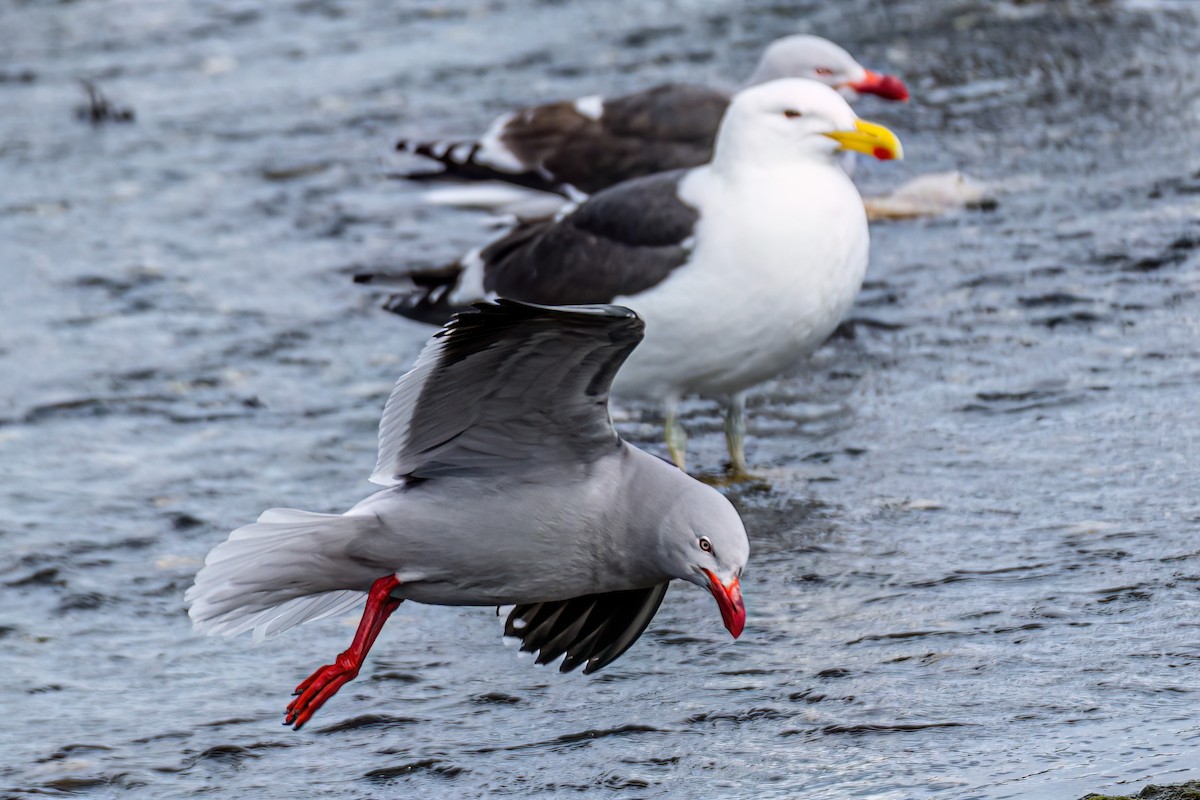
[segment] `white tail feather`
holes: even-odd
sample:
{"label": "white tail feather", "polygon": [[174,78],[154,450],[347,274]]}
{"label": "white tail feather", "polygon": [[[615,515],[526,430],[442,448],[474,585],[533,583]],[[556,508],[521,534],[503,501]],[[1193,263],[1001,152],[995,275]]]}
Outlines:
{"label": "white tail feather", "polygon": [[[346,544],[375,525],[376,517],[320,514],[291,509],[276,508],[264,512],[256,523],[234,530],[226,541],[213,549],[184,598],[195,629],[206,634],[231,636],[253,629],[255,640],[274,635],[303,622],[324,618],[347,610],[363,599],[365,592],[377,575],[345,558]],[[345,588],[358,585],[363,589]]]}

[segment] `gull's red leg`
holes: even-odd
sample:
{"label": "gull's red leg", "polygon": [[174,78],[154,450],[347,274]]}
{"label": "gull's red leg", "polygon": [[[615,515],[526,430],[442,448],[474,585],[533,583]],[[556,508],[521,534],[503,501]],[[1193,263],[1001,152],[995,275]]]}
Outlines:
{"label": "gull's red leg", "polygon": [[288,705],[284,724],[291,725],[298,731],[327,700],[335,694],[342,686],[356,677],[368,653],[389,617],[400,605],[402,600],[391,597],[391,592],[401,583],[393,574],[374,581],[368,593],[366,607],[350,647],[336,658],[335,663],[321,667],[308,678],[296,687],[294,694],[299,695]]}

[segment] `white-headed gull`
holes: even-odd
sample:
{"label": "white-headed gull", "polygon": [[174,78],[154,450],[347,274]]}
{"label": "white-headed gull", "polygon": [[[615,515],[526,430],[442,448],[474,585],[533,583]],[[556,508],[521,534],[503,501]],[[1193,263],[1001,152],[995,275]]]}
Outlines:
{"label": "white-headed gull", "polygon": [[556,218],[522,223],[505,236],[446,267],[394,276],[358,276],[359,281],[399,287],[387,309],[419,320],[439,321],[470,302],[497,296],[547,304],[612,302],[630,307],[646,320],[647,337],[615,380],[615,396],[652,399],[665,405],[667,443],[675,463],[683,467],[687,439],[675,416],[678,400],[690,393],[726,399],[725,427],[732,475],[744,475],[744,392],[794,366],[825,340],[851,306],[861,286],[868,260],[869,234],[861,196],[838,162],[841,151],[856,151],[884,160],[902,157],[900,141],[886,128],[858,119],[845,100],[829,87],[803,79],[783,79],[748,88],[736,95],[721,126],[712,162],[700,167],[639,178],[600,192]]}

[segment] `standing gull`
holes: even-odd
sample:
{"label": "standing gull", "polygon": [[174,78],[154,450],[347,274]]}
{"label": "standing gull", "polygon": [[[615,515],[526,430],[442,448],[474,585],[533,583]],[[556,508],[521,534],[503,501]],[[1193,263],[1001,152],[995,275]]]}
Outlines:
{"label": "standing gull", "polygon": [[633,312],[617,306],[542,307],[503,301],[457,315],[423,350],[414,368],[397,382],[382,416],[378,462],[370,481],[386,487],[339,516],[273,508],[211,551],[185,598],[196,630],[229,636],[253,629],[257,639],[348,609],[367,595],[366,608],[350,648],[299,684],[284,721],[298,729],[342,686],[356,676],[383,625],[403,600],[442,605],[515,605],[504,628],[543,664],[564,657],[559,670],[593,672],[614,661],[640,636],[658,609],[670,580],[678,577],[713,593],[728,631],[737,638],[746,619],[739,580],[748,557],[748,541],[740,517],[726,498],[661,460],[623,442],[612,426],[606,401],[613,376],[642,338],[644,324]]}
{"label": "standing gull", "polygon": [[[613,302],[631,307],[647,321],[647,339],[617,376],[614,391],[618,396],[654,399],[665,405],[667,445],[675,462],[683,467],[687,440],[676,416],[677,403],[687,393],[726,398],[725,428],[732,476],[745,475],[744,432],[745,391],[793,366],[824,341],[850,307],[861,286],[868,260],[869,234],[861,196],[838,162],[841,150],[859,151],[884,160],[902,157],[900,142],[888,129],[860,120],[835,90],[809,80],[782,79],[744,90],[735,97],[722,123],[711,164],[639,178],[600,192],[557,219],[522,223],[505,236],[448,267],[400,275],[401,292],[389,301],[388,310],[423,321],[443,321],[453,310],[481,298],[498,296],[549,304]],[[378,283],[396,279],[365,275],[358,280]]]}
{"label": "standing gull", "polygon": [[[498,118],[480,139],[461,141],[400,140],[396,148],[439,162],[440,169],[406,176],[415,179],[495,180],[571,197],[590,194],[631,178],[704,164],[711,159],[719,123],[730,102],[730,92],[698,85],[668,84],[614,98],[594,96],[520,109]],[[746,87],[781,78],[808,78],[834,88],[850,101],[867,92],[892,100],[906,100],[909,94],[901,79],[866,69],[841,47],[816,35],[793,35],[776,40],[767,48]]]}

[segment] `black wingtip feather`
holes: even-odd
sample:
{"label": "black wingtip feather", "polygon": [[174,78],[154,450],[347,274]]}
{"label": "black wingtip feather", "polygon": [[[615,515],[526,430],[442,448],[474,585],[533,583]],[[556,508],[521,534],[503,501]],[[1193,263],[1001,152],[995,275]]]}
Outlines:
{"label": "black wingtip feather", "polygon": [[431,160],[442,166],[441,171],[415,172],[405,176],[413,180],[423,180],[459,182],[499,181],[537,191],[555,194],[569,198],[571,191],[570,187],[558,181],[549,179],[538,170],[531,169],[519,172],[502,170],[476,160],[482,148],[479,142],[469,140],[423,141],[402,138],[396,143],[395,150]]}
{"label": "black wingtip feather", "polygon": [[[505,624],[505,635],[521,639],[523,652],[538,652],[537,663],[546,664],[566,653],[559,671],[569,672],[584,664],[584,674],[594,673],[616,660],[641,636],[661,604],[669,584],[663,583],[649,588],[583,596],[563,601],[517,605],[510,613]],[[516,626],[518,621],[524,623],[523,627]]]}
{"label": "black wingtip feather", "polygon": [[382,306],[383,310],[423,323],[441,326],[446,324],[454,314],[469,310],[467,306],[452,304],[450,299],[461,272],[461,267],[450,265],[396,274],[363,272],[354,274],[353,280],[356,284],[393,290],[387,297]]}
{"label": "black wingtip feather", "polygon": [[[452,364],[512,336],[512,330],[528,323],[542,321],[564,332],[574,328],[592,334],[598,330],[605,330],[612,342],[627,343],[631,350],[644,336],[644,322],[629,308],[613,305],[549,306],[504,299],[493,301],[473,303],[471,308],[456,313],[434,337],[445,340],[441,356],[442,364]],[[597,380],[607,386],[616,370],[629,353],[625,350],[614,355],[612,366],[598,373]]]}

